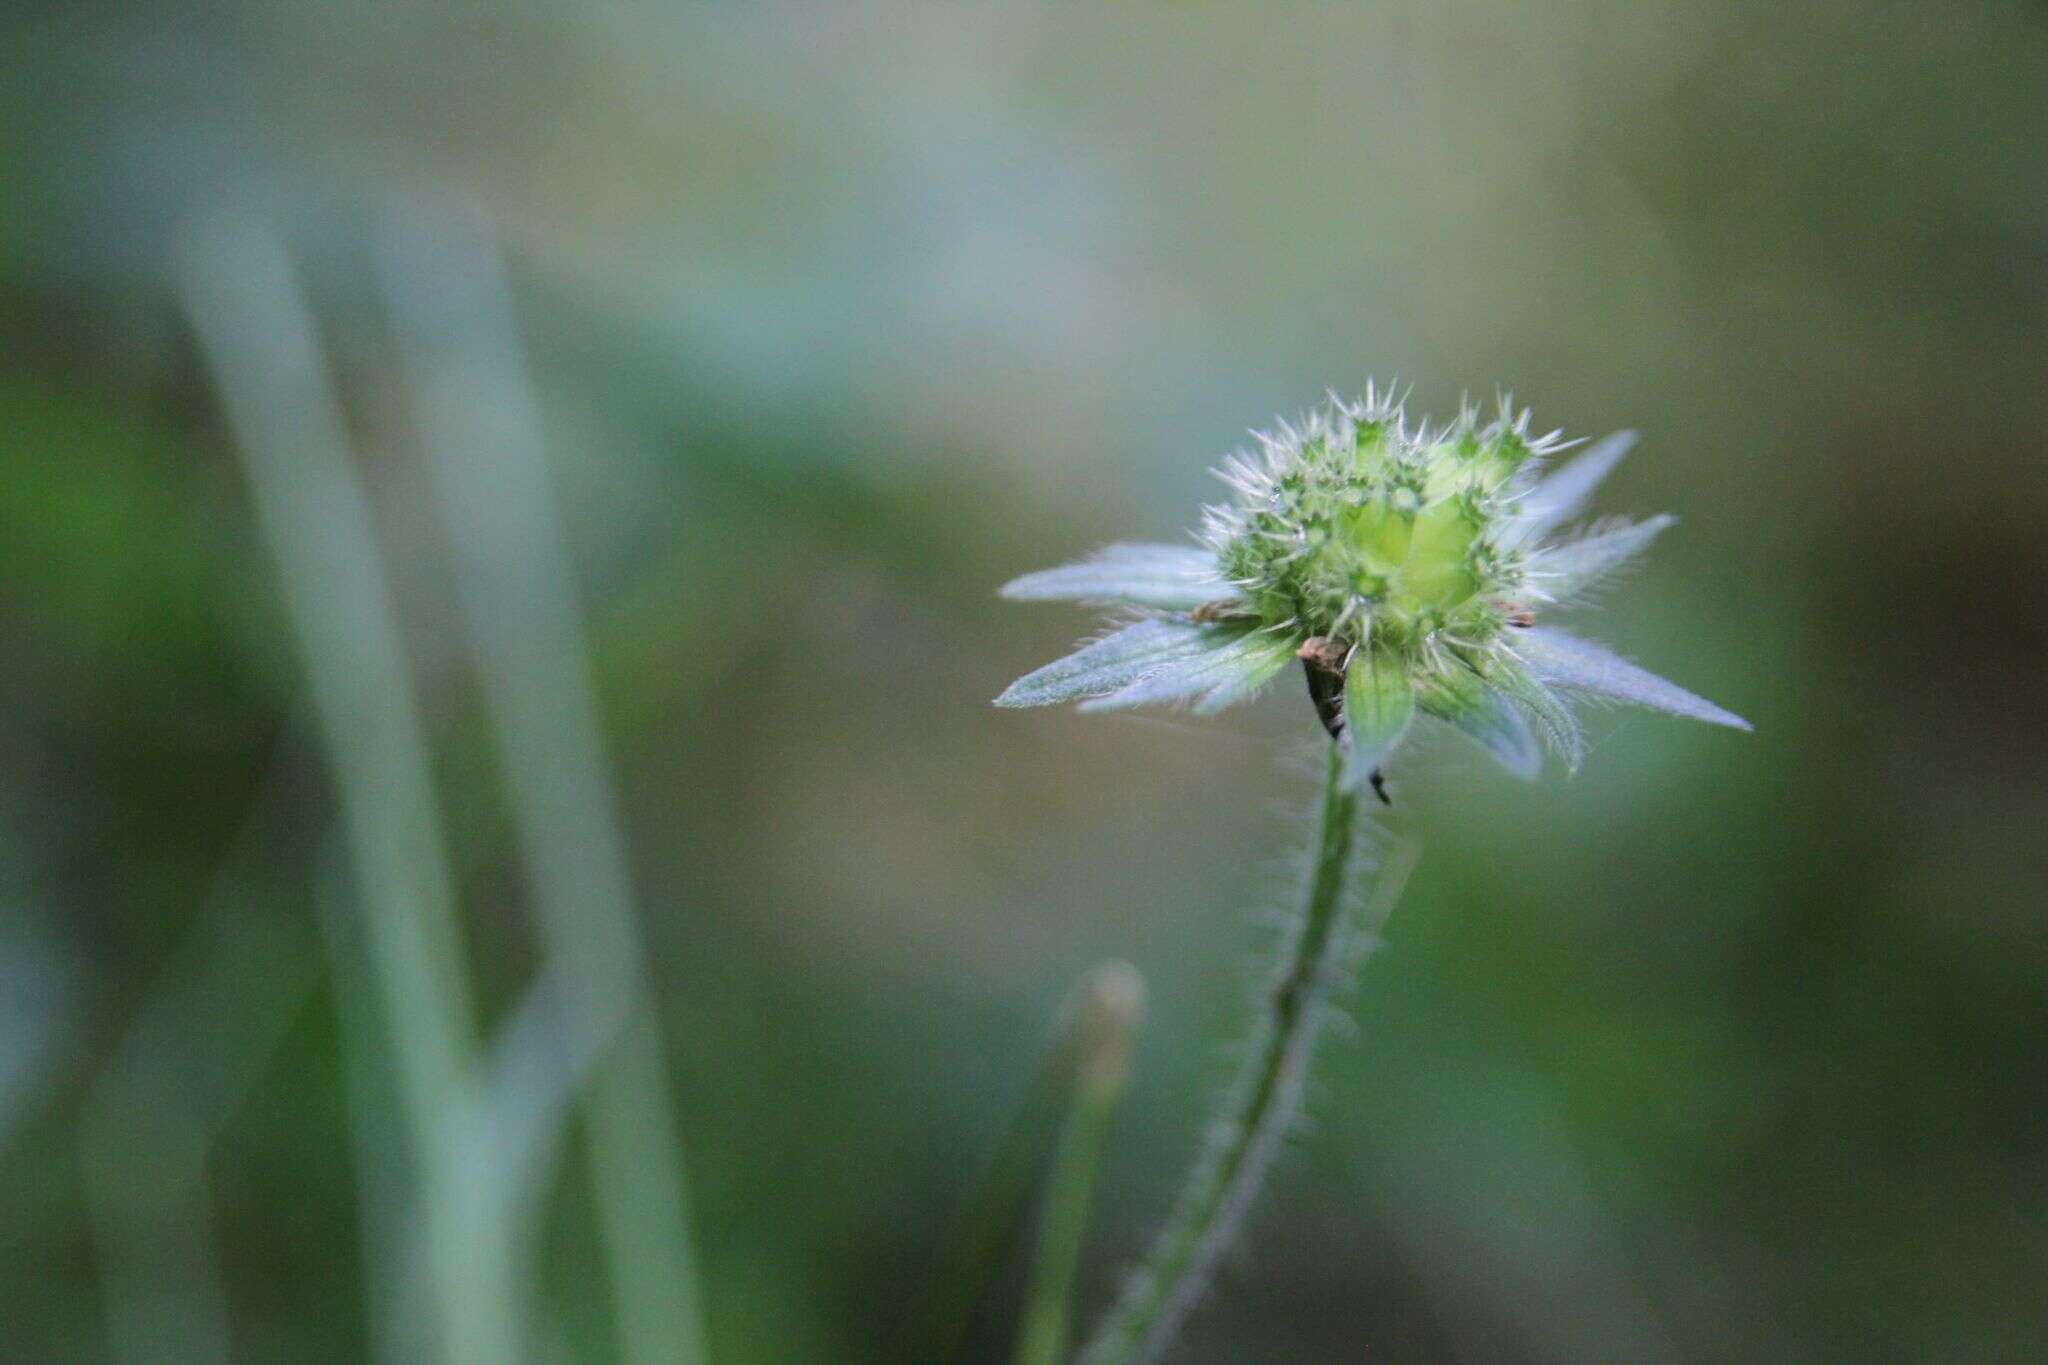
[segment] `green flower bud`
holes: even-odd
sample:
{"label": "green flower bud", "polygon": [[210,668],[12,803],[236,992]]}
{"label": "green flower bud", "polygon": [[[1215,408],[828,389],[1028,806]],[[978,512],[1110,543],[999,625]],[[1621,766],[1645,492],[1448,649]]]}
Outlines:
{"label": "green flower bud", "polygon": [[1579,751],[1576,725],[1557,691],[1600,695],[1745,729],[1740,719],[1583,641],[1536,623],[1642,550],[1671,519],[1606,526],[1574,541],[1549,542],[1633,443],[1633,433],[1617,433],[1553,473],[1541,473],[1547,458],[1564,447],[1557,432],[1531,437],[1529,413],[1504,402],[1485,425],[1469,402],[1446,427],[1410,426],[1393,393],[1368,385],[1362,401],[1338,401],[1258,437],[1258,453],[1233,455],[1219,471],[1234,497],[1206,511],[1199,547],[1114,545],[1094,560],[1019,579],[1004,590],[1009,597],[1085,599],[1134,607],[1152,616],[1021,680],[998,703],[1023,706],[1080,698],[1088,710],[1167,700],[1212,710],[1252,695],[1291,660],[1304,664],[1319,717],[1347,750],[1347,774],[1379,784],[1379,766],[1406,734],[1416,711],[1451,724],[1519,773],[1534,773],[1538,731],[1573,764]]}

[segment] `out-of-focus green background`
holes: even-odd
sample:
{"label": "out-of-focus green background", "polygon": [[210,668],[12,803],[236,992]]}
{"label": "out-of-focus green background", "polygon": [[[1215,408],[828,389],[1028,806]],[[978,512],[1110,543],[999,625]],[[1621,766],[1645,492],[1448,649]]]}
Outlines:
{"label": "out-of-focus green background", "polygon": [[[1397,372],[1425,411],[1509,385],[1546,426],[1645,433],[1600,506],[1683,518],[1589,631],[1755,721],[1753,737],[1618,711],[1594,716],[1586,770],[1523,788],[1448,739],[1402,761],[1393,827],[1423,859],[1312,1086],[1307,1124],[1177,1357],[1191,1361],[2019,1360],[2048,1358],[2048,536],[2048,10],[1997,3],[714,5],[172,2],[13,5],[0,23],[0,896],[0,1359],[343,1360],[387,1349],[393,1201],[365,1089],[389,1058],[349,1046],[373,993],[348,955],[358,905],[290,613],[175,265],[197,222],[228,203],[283,242],[317,324],[405,633],[482,1013],[504,1019],[543,959],[509,777],[448,547],[474,509],[438,496],[403,348],[405,291],[380,241],[481,219],[503,254],[526,396],[537,404],[680,1121],[715,1361],[889,1361],[944,1222],[1021,1092],[1061,996],[1092,962],[1121,956],[1145,973],[1153,1005],[1102,1182],[1078,1311],[1089,1320],[1166,1205],[1222,1076],[1312,773],[1316,728],[1295,688],[1217,720],[994,712],[987,699],[1090,628],[1082,612],[999,603],[1000,582],[1117,538],[1172,539],[1219,490],[1204,471],[1272,415]],[[524,1315],[542,1358],[612,1360],[616,1337],[579,1119],[536,1194]],[[1002,1359],[1014,1269],[971,1332],[974,1358]]]}

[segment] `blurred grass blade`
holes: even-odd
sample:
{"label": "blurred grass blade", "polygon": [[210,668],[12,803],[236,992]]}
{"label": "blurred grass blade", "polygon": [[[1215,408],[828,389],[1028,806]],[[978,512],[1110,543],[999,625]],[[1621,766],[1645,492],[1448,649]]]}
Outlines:
{"label": "blurred grass blade", "polygon": [[419,1302],[414,1247],[407,1231],[406,1193],[387,1174],[406,1165],[403,1100],[388,1069],[378,1063],[392,1051],[385,1019],[370,1005],[377,993],[365,966],[374,959],[364,943],[361,917],[352,912],[361,899],[351,886],[338,848],[316,859],[315,897],[333,985],[343,1097],[348,1116],[352,1165],[357,1187],[355,1211],[359,1227],[371,1358],[391,1365],[420,1358],[422,1310],[433,1306]]}
{"label": "blurred grass blade", "polygon": [[206,908],[144,1000],[88,1094],[80,1116],[79,1156],[114,1357],[133,1362],[230,1360],[232,1339],[226,1289],[214,1231],[205,1164],[222,1128],[264,1068],[317,978],[318,958],[304,923],[262,912],[275,893],[266,859],[302,815],[284,777],[296,754],[284,753],[274,760],[209,891]]}
{"label": "blurred grass blade", "polygon": [[1044,1137],[1070,1095],[1088,1054],[1090,973],[1063,1002],[1049,1044],[980,1171],[941,1238],[922,1291],[893,1359],[939,1365],[959,1357],[980,1306],[993,1286],[1014,1241],[1039,1163]]}
{"label": "blurred grass blade", "polygon": [[[504,755],[505,771],[548,963],[566,996],[561,1024],[586,1033],[558,1051],[595,1060],[587,1092],[592,1179],[627,1361],[671,1365],[703,1358],[701,1306],[673,1086],[653,999],[568,557],[508,281],[488,224],[441,207],[398,202],[386,215],[379,245],[380,272],[453,556],[458,595]],[[527,1097],[535,1105],[571,1092],[540,1086]]]}
{"label": "blurred grass blade", "polygon": [[71,1023],[76,985],[72,962],[54,945],[33,932],[17,898],[12,905],[13,922],[0,921],[0,1153],[5,1151],[13,1134],[43,1096]]}
{"label": "blurred grass blade", "polygon": [[1128,1078],[1131,1053],[1143,1014],[1145,992],[1142,978],[1130,965],[1114,961],[1095,968],[1081,985],[1078,1067],[1070,1106],[1054,1155],[1032,1268],[1028,1282],[1015,1357],[1017,1365],[1056,1365],[1068,1355],[1071,1296],[1104,1144]]}
{"label": "blurred grass blade", "polygon": [[125,1134],[130,1145],[148,1148],[152,1162],[122,1155],[103,1130],[86,1138],[87,1191],[95,1254],[105,1306],[112,1360],[156,1363],[170,1358],[193,1365],[225,1365],[232,1359],[227,1285],[215,1229],[202,1137],[175,1116],[133,1124]]}
{"label": "blurred grass blade", "polygon": [[510,1246],[490,1209],[490,1150],[474,1119],[475,1018],[449,872],[445,864],[408,664],[375,540],[369,506],[324,369],[314,323],[282,242],[262,220],[217,208],[194,223],[180,264],[184,300],[247,474],[264,536],[277,564],[340,801],[342,822],[360,893],[417,1171],[419,1218],[438,1329],[437,1353],[456,1361],[513,1361],[522,1355],[519,1304]]}
{"label": "blurred grass blade", "polygon": [[921,1365],[945,1365],[959,1357],[979,1306],[992,1286],[1010,1247],[1028,1195],[1043,1133],[1051,1121],[1074,1073],[1074,1040],[1063,1036],[1041,1063],[943,1236],[896,1358]]}
{"label": "blurred grass blade", "polygon": [[482,1095],[489,1131],[494,1135],[510,1202],[509,1215],[515,1228],[530,1228],[566,1134],[565,1118],[616,1037],[578,1024],[572,1017],[578,993],[565,986],[557,970],[544,968],[496,1029],[485,1065],[486,1082]]}

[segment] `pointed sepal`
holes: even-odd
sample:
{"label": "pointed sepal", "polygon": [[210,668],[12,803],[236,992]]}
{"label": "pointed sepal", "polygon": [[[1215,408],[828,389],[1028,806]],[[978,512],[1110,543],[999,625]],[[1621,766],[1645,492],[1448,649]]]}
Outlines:
{"label": "pointed sepal", "polygon": [[1018,577],[1003,587],[1000,595],[1015,600],[1070,600],[1135,606],[1167,611],[1191,611],[1208,603],[1232,598],[1235,590],[1221,579],[1215,554],[1198,548],[1159,544],[1125,543],[1111,545],[1083,561]]}
{"label": "pointed sepal", "polygon": [[1414,687],[1405,663],[1387,650],[1366,648],[1358,650],[1347,669],[1345,684],[1345,744],[1347,748],[1346,782],[1353,790],[1375,772],[1408,731],[1416,708]]}
{"label": "pointed sepal", "polygon": [[1154,619],[1136,622],[1017,679],[993,704],[1003,707],[1027,707],[1053,705],[1115,692],[1171,663],[1208,652],[1230,642],[1233,636],[1223,629],[1174,621]]}
{"label": "pointed sepal", "polygon": [[1576,773],[1583,758],[1583,739],[1578,720],[1565,700],[1535,677],[1519,663],[1502,659],[1489,668],[1488,681],[1499,692],[1511,699],[1565,766],[1568,775]]}
{"label": "pointed sepal", "polygon": [[1677,521],[1667,513],[1636,523],[1623,523],[1604,528],[1582,538],[1542,550],[1532,557],[1530,567],[1535,586],[1553,602],[1564,604],[1576,598],[1644,551],[1659,534]]}
{"label": "pointed sepal", "polygon": [[1542,749],[1527,719],[1509,698],[1483,683],[1476,675],[1467,675],[1468,685],[1434,687],[1423,692],[1418,703],[1424,712],[1450,725],[1478,745],[1516,777],[1532,781],[1542,770]]}
{"label": "pointed sepal", "polygon": [[1748,731],[1753,727],[1740,717],[1616,655],[1604,647],[1555,629],[1538,627],[1519,632],[1515,641],[1533,676],[1540,682],[1648,707],[1672,714]]}
{"label": "pointed sepal", "polygon": [[1240,633],[1234,637],[1217,627],[1203,627],[1218,641],[1212,648],[1177,657],[1114,692],[1089,699],[1079,707],[1085,711],[1113,710],[1153,704],[1187,704],[1198,713],[1209,714],[1252,697],[1295,657],[1287,639],[1265,632]]}
{"label": "pointed sepal", "polygon": [[1618,431],[1587,447],[1577,456],[1545,475],[1520,501],[1514,520],[1520,539],[1532,542],[1580,512],[1599,486],[1635,445],[1639,435],[1631,430]]}

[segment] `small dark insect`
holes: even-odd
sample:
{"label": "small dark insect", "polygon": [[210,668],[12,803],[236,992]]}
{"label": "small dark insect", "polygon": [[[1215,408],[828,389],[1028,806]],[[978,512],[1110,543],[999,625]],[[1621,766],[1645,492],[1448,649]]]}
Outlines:
{"label": "small dark insect", "polygon": [[[1345,678],[1342,670],[1349,649],[1340,642],[1323,637],[1311,637],[1296,653],[1303,663],[1310,695],[1318,717],[1333,741],[1342,742],[1345,728],[1343,705]],[[1374,793],[1383,804],[1392,805],[1381,769],[1375,767],[1368,778]]]}
{"label": "small dark insect", "polygon": [[1506,624],[1513,627],[1525,629],[1533,627],[1535,623],[1535,615],[1531,608],[1516,603],[1503,603],[1504,619]]}
{"label": "small dark insect", "polygon": [[1319,719],[1333,740],[1341,740],[1344,729],[1343,697],[1344,691],[1344,674],[1321,667],[1316,661],[1303,659],[1310,695]]}

